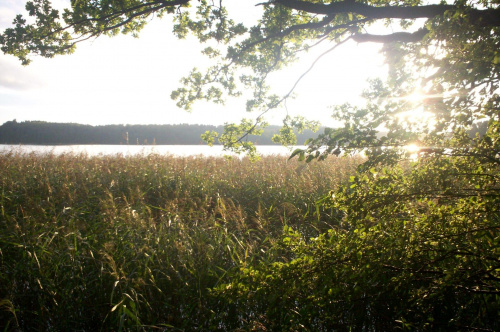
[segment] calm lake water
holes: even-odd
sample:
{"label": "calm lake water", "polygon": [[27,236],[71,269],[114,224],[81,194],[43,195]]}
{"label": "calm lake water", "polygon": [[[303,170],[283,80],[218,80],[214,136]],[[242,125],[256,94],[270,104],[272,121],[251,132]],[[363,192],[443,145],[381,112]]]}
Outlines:
{"label": "calm lake water", "polygon": [[[136,155],[147,155],[152,153],[157,154],[168,154],[178,156],[191,156],[195,155],[210,156],[217,156],[232,155],[232,154],[222,150],[222,146],[215,146],[211,147],[204,145],[154,145],[149,146],[135,145],[4,145],[0,144],[0,153],[11,151],[30,154],[29,153],[45,154],[50,153],[56,154],[72,153],[76,154],[85,153],[90,156],[103,155],[112,155],[119,154],[127,156]],[[286,148],[282,146],[257,146],[257,151],[262,155],[289,155],[296,147],[290,148]]]}

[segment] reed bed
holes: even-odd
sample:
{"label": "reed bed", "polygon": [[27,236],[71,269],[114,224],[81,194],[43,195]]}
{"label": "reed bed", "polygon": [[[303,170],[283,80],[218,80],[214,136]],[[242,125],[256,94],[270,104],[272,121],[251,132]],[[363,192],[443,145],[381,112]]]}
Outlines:
{"label": "reed bed", "polygon": [[264,260],[267,252],[280,237],[285,224],[297,229],[306,237],[313,237],[335,223],[336,212],[318,209],[316,202],[327,193],[348,180],[361,160],[357,158],[333,158],[308,164],[276,156],[263,157],[259,162],[252,163],[247,158],[195,157],[179,157],[156,155],[126,157],[122,156],[50,155],[22,154],[12,151],[0,155],[0,321],[4,330],[78,330],[83,331],[108,330],[215,330],[223,328],[211,319],[219,308],[221,299],[211,296],[210,289],[226,281],[230,271]]}

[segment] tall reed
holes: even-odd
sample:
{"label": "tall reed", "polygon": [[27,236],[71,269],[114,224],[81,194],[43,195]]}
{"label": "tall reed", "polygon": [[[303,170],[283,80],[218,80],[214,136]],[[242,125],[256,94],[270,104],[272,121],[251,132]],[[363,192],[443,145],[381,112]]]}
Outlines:
{"label": "tall reed", "polygon": [[335,211],[322,211],[316,208],[316,201],[348,178],[360,160],[331,158],[325,162],[306,164],[278,156],[266,157],[254,164],[245,158],[228,159],[215,157],[179,157],[155,155],[128,157],[120,156],[40,155],[9,152],[0,155],[0,319],[5,330],[73,330],[170,328],[195,330],[218,329],[207,325],[217,309],[217,299],[209,296],[209,290],[224,281],[230,271],[259,261],[280,236],[284,225],[291,225],[307,236],[313,236],[333,223]]}

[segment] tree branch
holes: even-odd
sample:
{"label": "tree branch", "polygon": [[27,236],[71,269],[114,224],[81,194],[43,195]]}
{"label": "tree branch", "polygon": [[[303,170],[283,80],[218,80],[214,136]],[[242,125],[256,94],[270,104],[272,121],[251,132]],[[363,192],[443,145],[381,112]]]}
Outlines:
{"label": "tree branch", "polygon": [[257,45],[267,41],[288,36],[295,31],[301,30],[312,29],[318,29],[324,27],[331,22],[334,18],[326,18],[319,22],[312,22],[301,24],[293,25],[279,32],[260,39],[252,42],[246,45],[239,50],[239,53],[244,53],[249,49]]}
{"label": "tree branch", "polygon": [[359,43],[366,42],[386,43],[395,42],[417,42],[422,40],[429,31],[425,28],[422,28],[417,31],[413,33],[403,32],[399,32],[387,35],[360,34],[354,35],[353,40]]}
{"label": "tree branch", "polygon": [[442,14],[448,10],[459,9],[454,5],[437,5],[415,6],[393,6],[375,7],[363,3],[346,0],[341,2],[333,2],[329,4],[312,3],[298,0],[275,0],[274,2],[286,7],[311,13],[327,15],[335,15],[341,13],[356,13],[371,18],[399,18],[403,19],[424,18],[430,18]]}
{"label": "tree branch", "polygon": [[482,10],[470,7],[463,7],[456,5],[441,4],[437,5],[411,6],[385,6],[377,7],[368,5],[364,3],[347,0],[339,2],[333,2],[329,4],[311,3],[306,1],[296,0],[274,0],[273,2],[285,7],[317,14],[329,15],[330,16],[342,13],[355,13],[371,19],[403,19],[432,18],[443,14],[447,11],[454,11],[463,10],[470,15],[471,21],[486,26],[500,26],[500,8],[490,8]]}
{"label": "tree branch", "polygon": [[352,37],[349,37],[336,44],[331,48],[327,50],[318,56],[311,65],[296,81],[292,87],[287,94],[286,94],[279,100],[273,104],[268,106],[261,114],[259,114],[253,127],[237,140],[237,142],[240,142],[246,137],[250,134],[250,132],[254,130],[260,122],[261,118],[272,109],[276,108],[278,106],[284,101],[288,99],[295,89],[301,80],[313,69],[316,64],[322,57],[336,49],[338,47],[347,42]]}

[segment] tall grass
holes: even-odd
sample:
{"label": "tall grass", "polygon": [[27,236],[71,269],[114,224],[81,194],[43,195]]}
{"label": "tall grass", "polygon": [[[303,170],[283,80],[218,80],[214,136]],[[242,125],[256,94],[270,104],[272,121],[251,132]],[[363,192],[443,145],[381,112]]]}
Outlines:
{"label": "tall grass", "polygon": [[321,163],[306,164],[280,157],[265,157],[255,164],[246,159],[230,159],[211,157],[178,157],[154,155],[130,157],[119,156],[53,155],[24,155],[14,152],[0,154],[0,321],[4,330],[112,330],[148,329],[201,330],[222,328],[209,323],[217,310],[219,300],[209,296],[209,290],[226,280],[229,271],[258,262],[280,236],[284,225],[291,225],[307,236],[313,236],[335,223],[335,211],[321,211],[316,206],[316,201],[343,182],[353,173],[359,159],[330,159]]}

